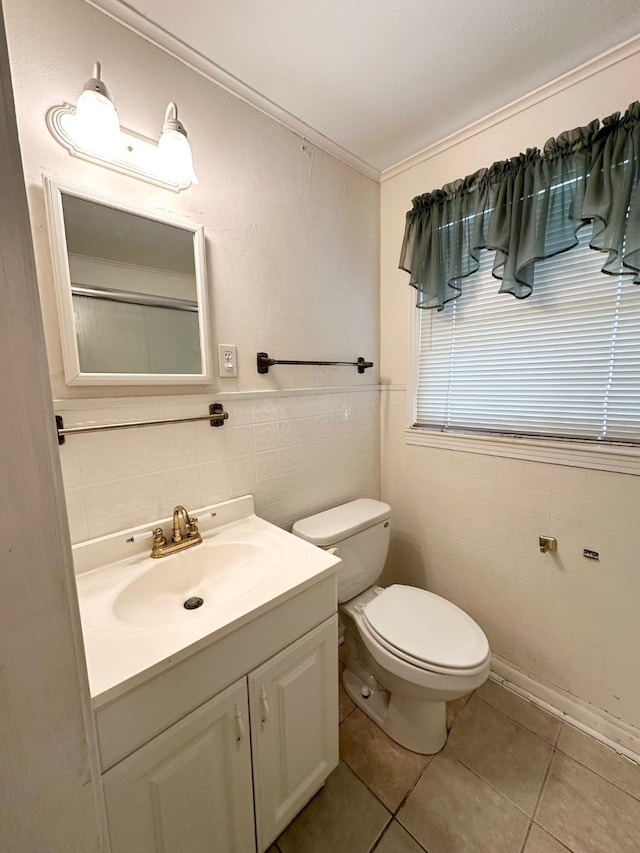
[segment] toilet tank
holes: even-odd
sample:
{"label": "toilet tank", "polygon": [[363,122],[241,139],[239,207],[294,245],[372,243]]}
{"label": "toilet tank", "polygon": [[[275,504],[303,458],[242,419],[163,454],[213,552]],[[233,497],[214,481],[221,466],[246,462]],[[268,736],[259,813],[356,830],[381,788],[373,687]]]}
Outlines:
{"label": "toilet tank", "polygon": [[370,499],[358,499],[295,522],[292,530],[294,534],[322,548],[336,548],[336,555],[341,558],[342,564],[337,573],[339,603],[344,603],[359,594],[374,583],[382,572],[388,551],[390,535],[390,508],[388,504]]}

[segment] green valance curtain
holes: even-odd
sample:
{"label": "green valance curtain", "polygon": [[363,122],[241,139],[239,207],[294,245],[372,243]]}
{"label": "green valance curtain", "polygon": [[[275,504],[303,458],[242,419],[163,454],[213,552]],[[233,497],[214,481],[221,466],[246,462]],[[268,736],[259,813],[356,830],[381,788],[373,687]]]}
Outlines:
{"label": "green valance curtain", "polygon": [[577,244],[576,233],[584,224],[593,223],[590,248],[608,254],[601,270],[605,273],[634,275],[634,283],[640,283],[640,102],[634,102],[624,114],[617,113],[549,139],[541,152],[537,147],[414,199],[412,209],[408,211],[399,267],[410,273],[410,284],[418,290],[417,307],[442,309],[444,304],[462,293],[463,279],[478,269],[480,249],[494,250],[493,276],[502,281],[499,290],[521,299],[530,295],[534,287],[535,262],[570,249]]}

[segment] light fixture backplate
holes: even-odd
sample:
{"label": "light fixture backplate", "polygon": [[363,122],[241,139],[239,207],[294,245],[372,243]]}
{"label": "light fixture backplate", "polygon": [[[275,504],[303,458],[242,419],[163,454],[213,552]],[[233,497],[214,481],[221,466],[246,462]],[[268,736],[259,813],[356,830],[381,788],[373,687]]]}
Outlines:
{"label": "light fixture backplate", "polygon": [[109,158],[81,146],[74,137],[75,106],[66,103],[51,108],[46,115],[47,126],[54,138],[74,156],[84,160],[145,181],[152,184],[178,192],[188,188],[191,184],[187,182],[179,183],[169,178],[155,165],[158,160],[158,142],[150,139],[125,128],[120,128],[123,143],[120,156]]}

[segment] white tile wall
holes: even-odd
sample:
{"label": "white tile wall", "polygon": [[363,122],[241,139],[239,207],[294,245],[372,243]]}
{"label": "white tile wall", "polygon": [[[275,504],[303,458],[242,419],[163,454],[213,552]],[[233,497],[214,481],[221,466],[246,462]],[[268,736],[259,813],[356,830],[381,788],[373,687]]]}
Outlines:
{"label": "white tile wall", "polygon": [[[382,396],[382,499],[390,502],[393,512],[392,547],[384,581],[398,580],[424,586],[454,601],[473,616],[486,631],[494,651],[540,681],[547,682],[582,699],[638,728],[640,723],[640,477],[405,444],[406,413],[404,392],[388,391]],[[539,553],[538,535],[556,536],[558,553]],[[598,563],[582,556],[583,548],[599,551]]]}
{"label": "white tile wall", "polygon": [[[177,503],[193,508],[249,493],[255,496],[258,514],[279,525],[287,526],[300,517],[357,496],[379,497],[379,390],[370,390],[226,400],[224,404],[230,416],[224,427],[214,428],[205,422],[70,436],[60,450],[72,542],[79,542],[168,515]],[[162,405],[137,401],[104,409],[79,408],[63,412],[65,426],[202,415],[210,401],[208,395],[203,403],[185,402],[169,397]]]}

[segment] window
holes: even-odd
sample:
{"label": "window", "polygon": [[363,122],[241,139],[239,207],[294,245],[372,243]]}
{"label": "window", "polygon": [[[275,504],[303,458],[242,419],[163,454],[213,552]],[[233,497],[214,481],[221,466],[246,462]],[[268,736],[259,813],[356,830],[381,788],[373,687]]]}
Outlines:
{"label": "window", "polygon": [[[412,349],[417,357],[415,408],[407,442],[639,473],[640,451],[640,101],[636,101],[627,110],[564,132],[546,142],[543,150],[533,148],[414,198],[406,219],[399,266],[408,272],[422,310],[416,313],[419,343]],[[491,272],[503,279],[499,287]]]}
{"label": "window", "polygon": [[463,281],[463,295],[446,304],[443,311],[419,310],[419,333],[415,425],[445,431],[462,431],[580,439],[603,443],[610,442],[640,443],[640,287],[628,276],[613,276],[602,274],[603,253],[589,249],[590,225],[579,231],[579,246],[536,264],[534,293],[523,301],[498,292],[498,284],[491,274],[493,252],[482,251],[480,270]]}

